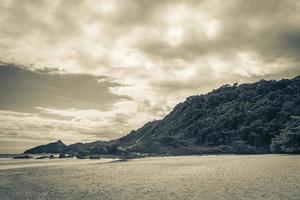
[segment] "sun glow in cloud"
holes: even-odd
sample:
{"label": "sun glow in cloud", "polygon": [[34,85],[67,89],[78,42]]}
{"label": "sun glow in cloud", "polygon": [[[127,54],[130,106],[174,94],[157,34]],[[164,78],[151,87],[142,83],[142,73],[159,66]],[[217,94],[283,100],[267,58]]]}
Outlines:
{"label": "sun glow in cloud", "polygon": [[190,9],[183,4],[177,4],[179,5],[175,5],[168,7],[165,16],[165,22],[167,26],[166,33],[166,39],[172,46],[176,46],[182,42],[184,35],[184,27],[188,20]]}
{"label": "sun glow in cloud", "polygon": [[180,72],[180,73],[184,80],[187,80],[194,75],[195,75],[195,69],[192,67],[188,67],[184,69]]}
{"label": "sun glow in cloud", "polygon": [[207,35],[208,38],[210,39],[214,39],[216,37],[219,30],[219,26],[220,26],[218,21],[216,20],[213,20],[206,22],[204,28],[205,26],[205,30],[204,30]]}
{"label": "sun glow in cloud", "polygon": [[105,15],[113,13],[115,10],[115,4],[114,0],[108,0],[110,1],[104,0],[99,2],[98,2],[94,8],[95,11],[99,11],[100,13]]}
{"label": "sun glow in cloud", "polygon": [[167,40],[171,45],[175,46],[181,42],[183,37],[183,29],[180,27],[170,27],[169,29],[168,27],[167,36]]}
{"label": "sun glow in cloud", "polygon": [[209,64],[216,74],[218,74],[222,72],[222,71],[226,71],[226,67],[227,67],[225,63],[217,58],[210,58],[208,62]]}

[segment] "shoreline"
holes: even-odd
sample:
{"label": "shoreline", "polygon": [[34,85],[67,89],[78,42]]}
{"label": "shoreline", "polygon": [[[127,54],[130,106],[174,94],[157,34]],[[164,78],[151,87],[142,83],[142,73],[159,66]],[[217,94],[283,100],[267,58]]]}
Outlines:
{"label": "shoreline", "polygon": [[85,200],[98,199],[169,199],[289,199],[297,199],[299,191],[300,176],[299,172],[300,156],[276,154],[266,155],[230,155],[184,156],[150,157],[139,159],[133,159],[126,162],[120,162],[116,159],[108,162],[102,162],[106,160],[79,160],[75,159],[57,160],[17,160],[7,159],[0,161],[0,165],[8,161],[21,166],[25,163],[54,163],[50,165],[41,165],[22,168],[16,168],[0,170],[0,196],[4,199],[46,199],[50,200],[65,199]]}
{"label": "shoreline", "polygon": [[4,158],[0,158],[0,171],[5,170],[25,168],[47,167],[56,166],[72,165],[74,164],[78,165],[91,164],[102,164],[117,163],[133,161],[153,160],[158,159],[164,160],[173,159],[179,159],[192,158],[190,159],[199,158],[218,158],[222,159],[227,158],[243,158],[247,157],[251,158],[268,157],[288,157],[299,156],[299,154],[249,154],[245,155],[237,154],[218,154],[214,155],[191,155],[169,156],[150,156],[134,158],[127,159],[121,158],[109,158],[109,157],[98,159],[86,159],[68,158],[46,159],[33,159],[35,158],[27,159],[20,159]]}

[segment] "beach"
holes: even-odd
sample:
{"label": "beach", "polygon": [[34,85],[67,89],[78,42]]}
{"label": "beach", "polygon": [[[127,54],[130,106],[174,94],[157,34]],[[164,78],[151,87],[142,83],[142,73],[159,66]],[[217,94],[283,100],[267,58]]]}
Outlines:
{"label": "beach", "polygon": [[120,161],[116,159],[84,160],[72,159],[38,160],[30,159],[26,160],[0,159],[0,192],[1,200],[30,199],[76,199],[80,200],[87,199],[208,199],[300,199],[300,155],[223,155],[221,156],[190,156],[168,157],[152,157]]}

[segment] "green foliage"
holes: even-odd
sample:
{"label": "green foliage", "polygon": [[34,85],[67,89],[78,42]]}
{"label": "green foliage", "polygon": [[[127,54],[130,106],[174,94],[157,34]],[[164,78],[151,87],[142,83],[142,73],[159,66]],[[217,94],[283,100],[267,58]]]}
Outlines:
{"label": "green foliage", "polygon": [[106,147],[98,146],[94,147],[91,147],[89,151],[92,155],[103,154],[107,154],[107,152],[108,152]]}
{"label": "green foliage", "polygon": [[273,152],[286,153],[300,153],[300,118],[299,116],[295,116],[290,119],[292,120],[287,123],[286,123],[285,127],[282,131],[281,129],[280,135],[279,135],[272,139],[271,149]]}
{"label": "green foliage", "polygon": [[[118,144],[126,147],[128,151],[139,151],[157,153],[167,152],[169,153],[182,151],[187,152],[187,148],[194,152],[203,152],[203,149],[210,149],[209,151],[219,151],[227,153],[264,153],[270,151],[270,145],[273,139],[279,135],[287,122],[291,120],[291,116],[300,116],[300,76],[290,80],[270,81],[262,80],[253,84],[229,85],[225,85],[207,94],[188,97],[185,102],[179,104],[163,119],[147,123],[141,128],[118,140]],[[292,145],[292,142],[286,142],[287,146]],[[288,135],[291,136],[290,130]]]}

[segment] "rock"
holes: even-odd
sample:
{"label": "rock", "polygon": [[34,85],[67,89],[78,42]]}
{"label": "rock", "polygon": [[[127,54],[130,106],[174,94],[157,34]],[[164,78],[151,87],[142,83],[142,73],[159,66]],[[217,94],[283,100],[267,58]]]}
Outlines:
{"label": "rock", "polygon": [[59,158],[66,158],[66,155],[61,153],[60,155],[59,153]]}
{"label": "rock", "polygon": [[27,159],[34,158],[32,156],[28,155],[19,155],[21,156],[16,156],[12,158],[14,159]]}
{"label": "rock", "polygon": [[72,158],[75,156],[72,154],[61,154],[63,153],[59,154],[59,158]]}
{"label": "rock", "polygon": [[100,159],[100,155],[90,155],[89,158],[92,159]]}
{"label": "rock", "polygon": [[41,156],[39,157],[34,158],[36,159],[45,159],[50,157],[47,156]]}
{"label": "rock", "polygon": [[80,155],[76,155],[74,156],[78,159],[86,159],[88,157]]}
{"label": "rock", "polygon": [[65,158],[73,158],[75,156],[72,154],[65,154]]}

